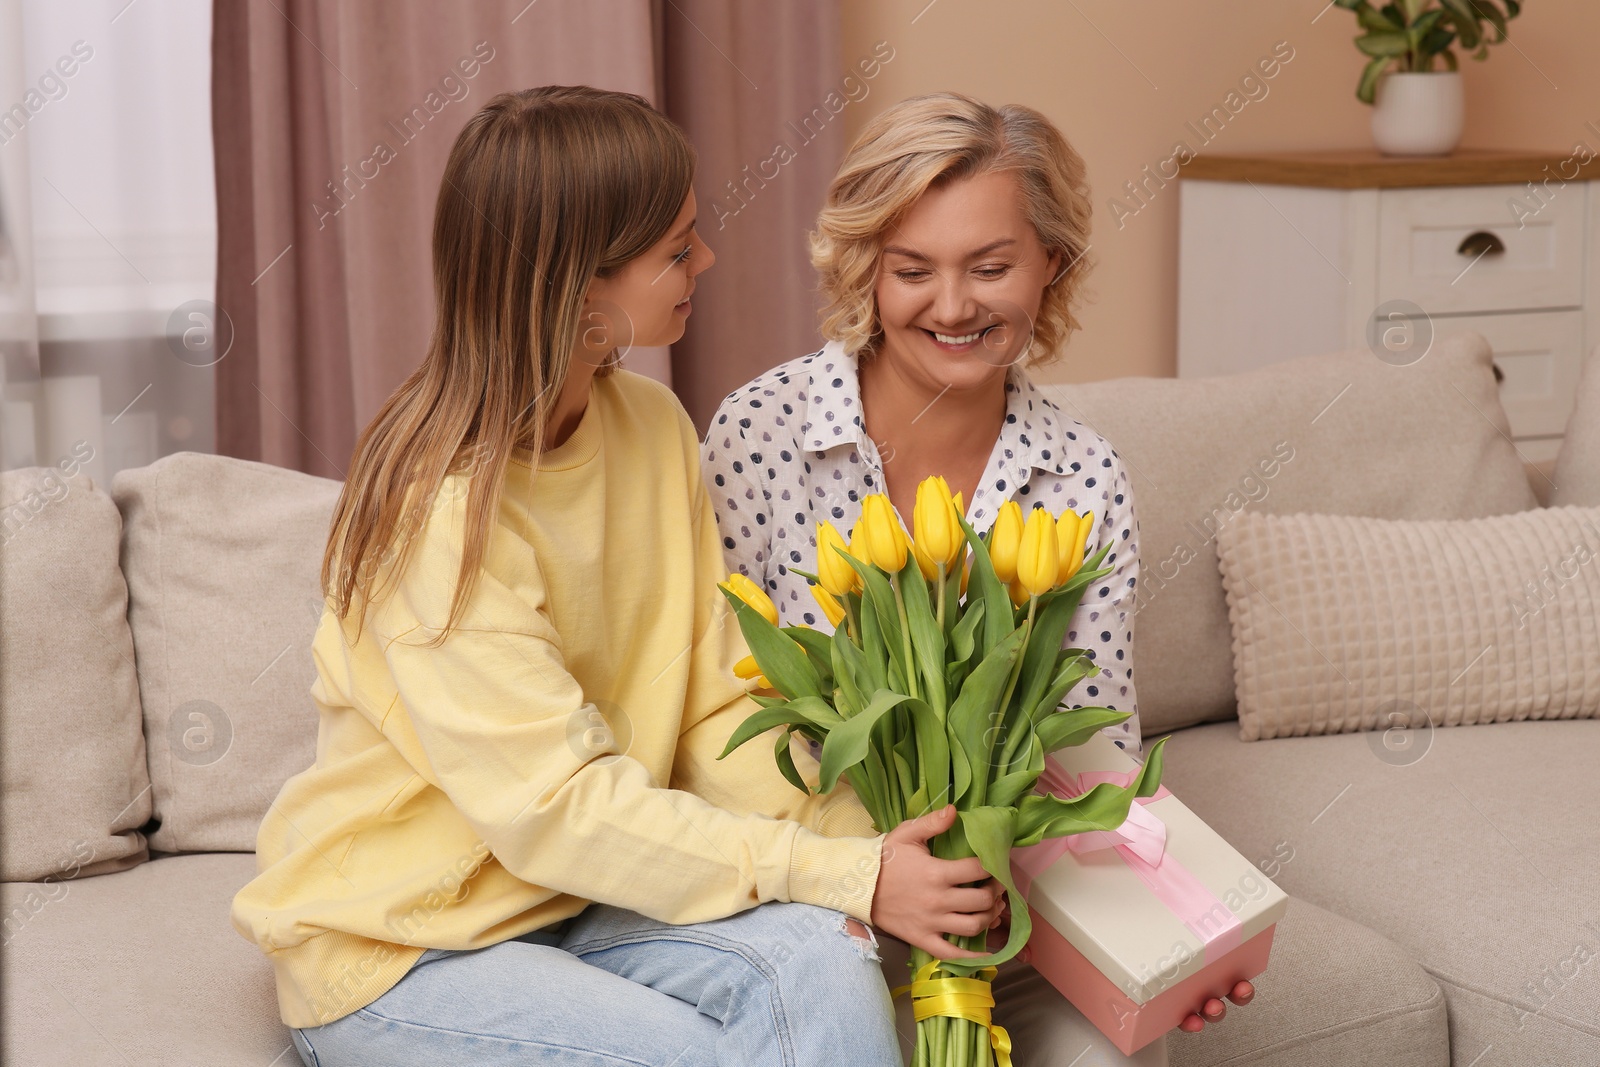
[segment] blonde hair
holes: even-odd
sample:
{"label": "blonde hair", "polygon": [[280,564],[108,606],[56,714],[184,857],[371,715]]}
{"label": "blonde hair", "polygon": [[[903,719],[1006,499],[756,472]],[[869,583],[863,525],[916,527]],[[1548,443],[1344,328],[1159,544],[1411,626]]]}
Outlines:
{"label": "blonde hair", "polygon": [[[546,439],[546,421],[565,384],[591,278],[611,276],[666,235],[691,188],[695,155],[681,129],[637,95],[577,86],[546,86],[498,95],[467,121],[451,148],[436,202],[432,239],[436,323],[422,363],[394,392],[361,434],[334,513],[321,571],[322,588],[342,620],[357,599],[371,597],[378,573],[402,574],[414,534],[422,527],[447,474],[469,475],[463,555],[451,607],[438,641],[450,633],[474,588],[511,453],[528,448],[536,465]],[[610,375],[620,361],[614,348],[595,374]]]}
{"label": "blonde hair", "polygon": [[825,302],[821,333],[866,360],[876,353],[883,335],[874,293],[879,264],[888,231],[928,189],[937,184],[992,172],[1015,174],[1026,215],[1047,253],[1061,254],[1057,276],[1046,284],[1034,325],[1028,365],[1043,365],[1058,359],[1060,346],[1081,326],[1073,310],[1091,262],[1085,258],[1093,210],[1084,161],[1055,126],[1037,110],[1021,105],[991,106],[954,92],[917,96],[891,106],[869,122],[847,152],[832,183],[810,239],[811,256]]}

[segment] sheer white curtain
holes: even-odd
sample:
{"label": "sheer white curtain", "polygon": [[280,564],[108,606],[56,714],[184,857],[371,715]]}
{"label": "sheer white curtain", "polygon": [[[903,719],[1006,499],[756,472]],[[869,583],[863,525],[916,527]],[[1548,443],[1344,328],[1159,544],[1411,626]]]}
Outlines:
{"label": "sheer white curtain", "polygon": [[0,341],[5,345],[4,466],[55,465],[75,459],[102,486],[121,468],[142,465],[174,450],[213,450],[213,370],[225,333],[213,319],[216,234],[210,115],[210,0],[108,0],[66,4],[53,0],[0,0],[0,275]]}

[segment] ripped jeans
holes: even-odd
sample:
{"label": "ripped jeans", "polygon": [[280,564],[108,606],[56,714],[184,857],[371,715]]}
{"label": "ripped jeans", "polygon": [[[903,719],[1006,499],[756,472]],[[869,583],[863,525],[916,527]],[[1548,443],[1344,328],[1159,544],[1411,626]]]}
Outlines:
{"label": "ripped jeans", "polygon": [[631,1067],[898,1067],[902,1061],[895,1016],[872,930],[865,940],[849,929],[843,912],[809,904],[770,902],[723,919],[676,926],[608,905],[592,904],[561,931],[542,930],[475,951],[428,950],[397,984],[375,1001],[326,1025],[291,1032],[306,1067],[421,1067],[453,1062],[498,1067],[538,1063],[568,1067],[625,1064]]}

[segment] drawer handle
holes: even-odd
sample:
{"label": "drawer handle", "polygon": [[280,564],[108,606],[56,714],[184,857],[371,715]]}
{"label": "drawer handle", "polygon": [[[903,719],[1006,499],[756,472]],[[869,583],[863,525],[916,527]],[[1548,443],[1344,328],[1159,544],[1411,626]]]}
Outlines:
{"label": "drawer handle", "polygon": [[1486,231],[1477,231],[1464,238],[1457,250],[1459,254],[1471,257],[1475,259],[1484,255],[1497,255],[1505,252],[1505,247],[1502,241],[1493,233]]}
{"label": "drawer handle", "polygon": [[1495,379],[1498,384],[1504,382],[1504,376],[1503,372],[1496,362],[1491,361],[1491,364]]}

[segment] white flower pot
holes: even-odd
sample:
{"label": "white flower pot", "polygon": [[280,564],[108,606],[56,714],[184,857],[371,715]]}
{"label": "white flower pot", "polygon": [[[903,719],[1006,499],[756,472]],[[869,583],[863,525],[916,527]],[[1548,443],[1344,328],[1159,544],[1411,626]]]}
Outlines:
{"label": "white flower pot", "polygon": [[1433,72],[1391,72],[1380,76],[1371,117],[1372,138],[1380,152],[1391,155],[1433,156],[1449,154],[1460,141],[1464,123],[1464,97],[1460,73],[1455,71]]}

